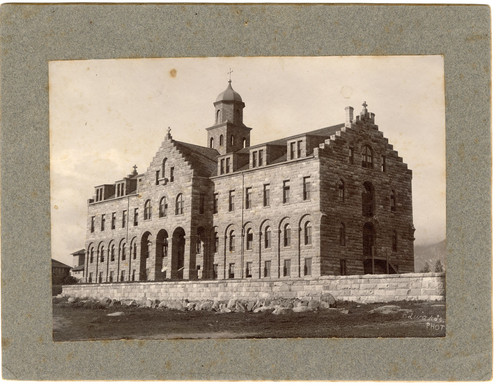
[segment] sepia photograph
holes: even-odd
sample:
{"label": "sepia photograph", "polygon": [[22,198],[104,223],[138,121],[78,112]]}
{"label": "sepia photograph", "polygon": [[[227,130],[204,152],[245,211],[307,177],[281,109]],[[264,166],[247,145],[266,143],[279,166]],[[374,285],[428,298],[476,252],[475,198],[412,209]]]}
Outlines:
{"label": "sepia photograph", "polygon": [[53,341],[144,339],[446,337],[446,189],[444,57],[440,55],[364,56],[217,57],[49,61],[50,174]]}

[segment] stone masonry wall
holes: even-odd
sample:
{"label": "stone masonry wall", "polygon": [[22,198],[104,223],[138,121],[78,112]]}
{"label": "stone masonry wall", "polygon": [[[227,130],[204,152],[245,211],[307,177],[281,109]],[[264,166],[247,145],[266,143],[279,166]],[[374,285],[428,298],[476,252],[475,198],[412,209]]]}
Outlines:
{"label": "stone masonry wall", "polygon": [[189,301],[208,300],[227,300],[231,299],[252,300],[272,297],[293,298],[319,298],[320,294],[330,293],[335,299],[363,303],[385,302],[406,300],[439,301],[445,301],[445,273],[409,273],[408,274],[378,275],[330,276],[311,279],[247,280],[206,281],[186,282],[146,282],[72,285],[63,287],[63,295],[76,297],[101,298],[107,297],[115,300],[132,299],[137,300],[148,299],[164,301],[189,299]]}

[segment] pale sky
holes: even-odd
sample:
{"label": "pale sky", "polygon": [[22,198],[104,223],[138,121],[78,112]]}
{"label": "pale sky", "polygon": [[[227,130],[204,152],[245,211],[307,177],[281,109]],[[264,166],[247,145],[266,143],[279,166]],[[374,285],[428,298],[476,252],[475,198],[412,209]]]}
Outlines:
{"label": "pale sky", "polygon": [[86,231],[87,200],[93,196],[95,185],[115,182],[131,172],[133,164],[137,164],[139,173],[145,172],[170,126],[174,139],[206,146],[206,128],[214,124],[214,98],[227,87],[228,71],[232,69],[232,85],[245,102],[244,123],[253,128],[251,145],[344,122],[345,106],[353,106],[355,114],[359,114],[362,102],[367,101],[369,111],[375,113],[375,122],[413,172],[413,209],[416,245],[437,242],[445,238],[446,221],[445,124],[444,72],[442,56],[373,56],[369,57],[286,57],[142,59],[58,61],[49,63],[50,109],[52,258],[71,265],[71,253],[84,247]]}

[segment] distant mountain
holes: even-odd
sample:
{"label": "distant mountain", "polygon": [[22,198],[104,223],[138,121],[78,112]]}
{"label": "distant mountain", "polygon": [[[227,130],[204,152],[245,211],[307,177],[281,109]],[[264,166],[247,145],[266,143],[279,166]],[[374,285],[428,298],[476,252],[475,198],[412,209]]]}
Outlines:
{"label": "distant mountain", "polygon": [[426,262],[429,264],[430,270],[432,272],[434,272],[435,264],[439,259],[444,269],[446,269],[446,240],[443,241],[436,243],[428,245],[417,245],[414,247],[415,267],[415,272],[419,272],[423,269]]}

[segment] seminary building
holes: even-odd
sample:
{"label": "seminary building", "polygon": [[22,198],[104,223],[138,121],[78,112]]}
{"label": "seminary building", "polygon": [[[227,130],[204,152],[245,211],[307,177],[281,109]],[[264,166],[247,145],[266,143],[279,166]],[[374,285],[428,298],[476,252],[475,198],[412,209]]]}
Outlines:
{"label": "seminary building", "polygon": [[359,115],[354,117],[353,107],[346,107],[343,123],[256,145],[251,145],[251,129],[243,123],[244,102],[230,83],[214,102],[214,124],[206,129],[207,147],[176,141],[169,131],[147,170],[139,175],[135,167],[132,173],[114,183],[96,186],[94,198],[88,200],[88,218],[85,248],[84,283],[104,282],[252,278],[315,278],[325,275],[342,275],[380,273],[405,273],[414,271],[414,231],[412,215],[412,172],[375,124],[375,114],[368,111],[365,102]]}

